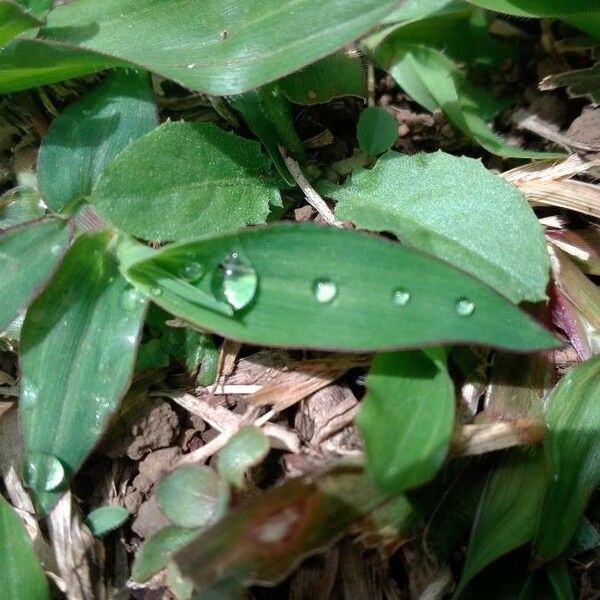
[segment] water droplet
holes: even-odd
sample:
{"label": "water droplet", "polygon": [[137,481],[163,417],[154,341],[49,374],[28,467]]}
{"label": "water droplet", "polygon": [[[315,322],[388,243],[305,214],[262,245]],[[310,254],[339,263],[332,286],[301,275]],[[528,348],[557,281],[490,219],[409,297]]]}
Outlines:
{"label": "water droplet", "polygon": [[63,482],[65,478],[65,473],[64,468],[60,461],[54,456],[43,452],[32,453],[30,458],[25,463],[24,472],[25,480],[30,488],[45,491],[51,491],[57,489]]}
{"label": "water droplet", "polygon": [[55,256],[59,255],[61,253],[63,246],[60,244],[53,244],[50,249],[50,253]]}
{"label": "water droplet", "polygon": [[27,410],[32,409],[37,403],[39,396],[39,391],[37,386],[28,380],[26,379],[21,382],[20,398],[19,402],[22,409]]}
{"label": "water droplet", "polygon": [[464,317],[470,316],[474,313],[475,309],[475,305],[472,301],[467,298],[461,298],[456,301],[455,309],[457,314]]}
{"label": "water droplet", "polygon": [[258,278],[256,272],[250,262],[241,256],[239,252],[234,251],[229,254],[221,264],[223,271],[223,295],[232,308],[238,310],[248,305],[255,296],[258,282]]}
{"label": "water droplet", "polygon": [[150,289],[150,293],[154,296],[157,297],[161,295],[162,295],[162,289],[159,287],[154,287]]}
{"label": "water droplet", "polygon": [[316,298],[319,303],[328,303],[332,301],[336,297],[338,292],[337,285],[333,282],[327,279],[323,279],[315,282],[313,288],[313,292]]}
{"label": "water droplet", "polygon": [[126,310],[134,310],[138,307],[144,304],[145,300],[144,296],[139,292],[136,289],[132,288],[125,293],[122,298],[122,307]]}
{"label": "water droplet", "polygon": [[181,278],[187,281],[194,281],[198,279],[202,275],[203,271],[202,267],[199,263],[195,262],[190,262],[182,267],[180,274]]}
{"label": "water droplet", "polygon": [[410,302],[411,296],[409,292],[402,288],[398,288],[393,291],[392,296],[392,301],[394,305],[401,306],[406,306]]}
{"label": "water droplet", "polygon": [[82,111],[83,115],[84,115],[88,116],[92,114],[92,110],[88,109],[83,109]]}
{"label": "water droplet", "polygon": [[189,63],[191,64],[187,64],[187,68],[190,69],[194,69],[196,66],[196,64],[194,63]]}

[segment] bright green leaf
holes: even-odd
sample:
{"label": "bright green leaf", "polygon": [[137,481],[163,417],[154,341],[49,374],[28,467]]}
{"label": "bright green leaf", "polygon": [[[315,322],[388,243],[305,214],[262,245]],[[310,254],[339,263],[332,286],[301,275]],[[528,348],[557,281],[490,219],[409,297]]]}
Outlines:
{"label": "bright green leaf", "polygon": [[51,8],[53,4],[53,0],[16,0],[19,4],[35,15],[39,15],[43,13]]}
{"label": "bright green leaf", "polygon": [[0,494],[0,586],[3,600],[48,600],[50,596],[47,580],[35,554],[30,541],[21,521],[12,508]]}
{"label": "bright green leaf", "polygon": [[374,480],[385,492],[396,493],[419,486],[431,480],[446,458],[454,421],[454,386],[443,361],[433,360],[421,351],[380,354],[373,363],[366,382],[368,393],[362,403],[357,422],[366,446],[367,470]]}
{"label": "bright green leaf", "polygon": [[550,477],[534,545],[538,557],[542,560],[548,560],[555,557],[565,549],[575,534],[591,492],[600,482],[600,409],[600,356],[596,356],[570,371],[551,393],[546,405],[546,417],[548,432],[545,441],[545,448],[550,470]]}
{"label": "bright green leaf", "polygon": [[180,527],[195,528],[204,526],[219,519],[226,511],[229,499],[228,487],[213,470],[205,466],[191,465],[184,465],[179,468],[159,481],[156,493],[158,503],[162,511],[172,523]]}
{"label": "bright green leaf", "polygon": [[125,508],[118,506],[103,506],[94,510],[87,515],[84,522],[94,536],[99,538],[120,527],[126,522],[129,517],[129,513]]}
{"label": "bright green leaf", "polygon": [[20,310],[24,309],[36,296],[40,294],[59,265],[68,247],[72,232],[72,227],[68,222],[51,218],[47,218],[12,227],[0,233],[0,271],[2,275],[2,289],[0,307],[0,331],[4,330],[17,316]]}
{"label": "bright green leaf", "polygon": [[580,13],[592,13],[600,11],[600,2],[597,0],[467,0],[471,3],[486,9],[498,12],[510,14],[518,16],[539,17],[559,17],[573,15]]}
{"label": "bright green leaf", "polygon": [[23,10],[18,4],[9,0],[0,0],[0,46],[4,45],[18,34],[29,29],[42,25],[42,22]]}
{"label": "bright green leaf", "polygon": [[266,435],[258,428],[251,424],[240,429],[219,452],[217,462],[217,468],[220,474],[231,483],[239,488],[243,487],[245,474],[248,470],[262,461],[269,451],[269,441]]}
{"label": "bright green leaf", "polygon": [[379,155],[391,149],[398,136],[398,125],[394,116],[384,109],[377,107],[369,107],[361,113],[357,126],[357,136],[361,150],[372,155]]}
{"label": "bright green leaf", "polygon": [[80,0],[55,9],[48,15],[47,27],[42,30],[43,37],[79,46],[125,60],[177,82],[185,87],[217,95],[237,94],[282,77],[339,49],[377,25],[397,5],[397,0],[261,0],[134,0]]}
{"label": "bright green leaf", "polygon": [[[519,350],[553,347],[558,343],[553,337],[499,294],[468,275],[441,261],[397,243],[346,230],[320,227],[309,224],[293,224],[247,229],[238,233],[175,245],[159,251],[151,257],[124,268],[128,278],[139,288],[151,295],[159,306],[191,323],[229,338],[262,345],[348,350],[389,350],[456,342],[485,344]],[[255,294],[253,299],[235,314],[223,297],[225,267],[232,254],[242,254],[249,265],[240,275],[233,269],[227,283],[236,290],[247,284],[248,277],[253,274]],[[177,278],[189,264],[203,265],[198,281],[188,282]]]}
{"label": "bright green leaf", "polygon": [[515,302],[544,300],[550,262],[542,230],[535,215],[521,192],[511,184],[491,173],[478,161],[470,158],[453,156],[441,152],[411,156],[390,152],[379,159],[374,168],[357,172],[341,187],[328,194],[337,201],[336,215],[339,219],[352,221],[357,226],[368,230],[392,232],[404,242],[449,262],[476,276]]}
{"label": "bright green leaf", "polygon": [[179,240],[209,233],[218,233],[251,224],[264,223],[269,213],[269,205],[281,203],[279,192],[266,178],[266,158],[261,152],[259,144],[222,131],[212,124],[195,124],[179,122],[165,124],[129,145],[103,172],[90,199],[101,216],[133,235],[152,240]]}
{"label": "bright green leaf", "polygon": [[41,145],[38,162],[38,180],[45,201],[53,212],[61,212],[74,202],[88,195],[99,176],[110,161],[122,151],[130,142],[154,129],[158,124],[153,92],[148,75],[127,70],[117,70],[101,85],[67,108],[54,120]]}
{"label": "bright green leaf", "polygon": [[106,251],[114,236],[109,230],[82,236],[75,242],[49,286],[29,309],[21,335],[21,393],[19,402],[25,449],[25,473],[27,481],[42,511],[48,511],[101,436],[128,386],[135,362],[135,354],[147,304],[143,296],[129,286],[120,274],[114,258]]}

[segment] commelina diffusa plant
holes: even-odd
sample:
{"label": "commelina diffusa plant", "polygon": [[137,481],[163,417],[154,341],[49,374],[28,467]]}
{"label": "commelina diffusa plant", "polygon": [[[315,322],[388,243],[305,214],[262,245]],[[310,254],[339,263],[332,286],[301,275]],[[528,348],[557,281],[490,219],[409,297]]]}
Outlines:
{"label": "commelina diffusa plant", "polygon": [[[273,585],[285,579],[304,559],[352,532],[381,550],[380,565],[408,540],[424,565],[425,582],[454,597],[573,598],[568,560],[600,543],[592,495],[600,479],[599,292],[587,275],[600,275],[597,243],[566,229],[545,231],[531,204],[558,206],[587,220],[599,216],[597,206],[576,199],[597,189],[569,177],[586,171],[586,159],[510,145],[488,125],[512,100],[492,94],[492,80],[506,62],[519,60],[519,42],[542,32],[547,46],[552,26],[578,37],[581,69],[545,79],[545,87],[571,86],[571,93],[598,102],[597,70],[587,50],[600,42],[600,2],[590,0],[76,0],[0,0],[0,147],[38,147],[36,167],[0,167],[0,327],[3,353],[0,366],[0,467],[0,587],[4,598],[100,598],[162,586],[180,598],[245,598],[248,585]],[[123,546],[132,507],[123,500],[134,467],[106,466],[108,486],[94,488],[93,461],[129,434],[128,424],[156,401],[158,396],[202,419],[215,435],[202,440],[197,427],[176,451],[169,465],[144,490],[162,513],[149,532],[128,545],[134,556],[128,571]],[[373,104],[375,83],[386,77],[412,104],[444,121],[458,151],[400,152],[395,114]],[[522,161],[501,177],[461,152]],[[558,382],[552,360],[573,348],[578,361]],[[300,401],[315,407],[308,435],[293,417]],[[358,402],[347,382],[366,371],[366,395]],[[320,390],[342,394],[336,401],[309,404]],[[340,429],[356,439],[350,451],[339,446]],[[237,356],[238,371],[256,374],[228,382]],[[335,110],[345,115],[345,131],[336,134]],[[223,406],[216,395],[236,394]],[[119,569],[105,557],[117,553]]]}

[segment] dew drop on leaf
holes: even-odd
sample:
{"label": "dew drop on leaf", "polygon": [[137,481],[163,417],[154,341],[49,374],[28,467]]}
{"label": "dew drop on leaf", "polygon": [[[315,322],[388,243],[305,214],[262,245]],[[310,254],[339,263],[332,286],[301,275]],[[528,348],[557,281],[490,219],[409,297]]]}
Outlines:
{"label": "dew drop on leaf", "polygon": [[194,281],[198,279],[202,275],[203,271],[202,267],[199,263],[195,262],[191,262],[184,265],[181,270],[180,274],[181,278],[187,281]]}
{"label": "dew drop on leaf", "polygon": [[39,396],[38,387],[34,384],[28,380],[22,380],[21,385],[20,397],[19,401],[20,405],[23,410],[29,410],[33,408],[37,403]]}
{"label": "dew drop on leaf", "polygon": [[455,306],[455,310],[458,315],[464,317],[470,316],[474,313],[475,309],[475,305],[472,301],[467,298],[459,298],[456,302]]}
{"label": "dew drop on leaf", "polygon": [[55,456],[40,452],[32,454],[25,464],[24,471],[25,480],[30,488],[45,491],[51,491],[57,489],[63,482],[65,478],[65,473],[63,465]]}
{"label": "dew drop on leaf", "polygon": [[136,290],[137,289],[132,288],[125,292],[122,298],[122,307],[126,310],[134,310],[145,302],[145,296]]}
{"label": "dew drop on leaf", "polygon": [[314,283],[313,288],[313,292],[317,301],[320,303],[328,303],[334,300],[337,295],[338,291],[337,285],[330,280],[326,279],[319,279]]}
{"label": "dew drop on leaf", "polygon": [[409,292],[402,288],[398,288],[393,291],[392,296],[392,301],[394,305],[401,306],[406,306],[410,302],[411,296]]}
{"label": "dew drop on leaf", "polygon": [[236,310],[241,309],[249,304],[255,296],[258,283],[258,277],[255,270],[250,262],[241,256],[240,252],[234,251],[225,258],[221,264],[223,271],[223,295],[230,306]]}
{"label": "dew drop on leaf", "polygon": [[150,289],[150,293],[154,296],[157,297],[161,295],[162,295],[162,289],[159,287],[154,287]]}

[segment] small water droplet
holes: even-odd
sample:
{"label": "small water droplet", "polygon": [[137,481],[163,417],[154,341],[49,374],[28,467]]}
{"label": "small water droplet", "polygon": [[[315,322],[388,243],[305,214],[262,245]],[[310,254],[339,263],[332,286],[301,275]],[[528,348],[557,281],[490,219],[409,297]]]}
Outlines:
{"label": "small water droplet", "polygon": [[139,292],[133,288],[124,293],[122,300],[122,307],[126,310],[134,310],[138,307],[144,304],[145,300],[144,296]]}
{"label": "small water droplet", "polygon": [[334,300],[337,295],[338,291],[336,284],[330,280],[326,279],[317,280],[314,284],[313,291],[315,297],[319,303],[328,303]]}
{"label": "small water droplet", "polygon": [[157,297],[161,295],[162,295],[162,289],[159,287],[153,287],[150,289],[150,293],[154,296]]}
{"label": "small water droplet", "polygon": [[196,64],[194,63],[189,63],[191,64],[187,64],[187,68],[190,69],[194,69],[196,66]]}
{"label": "small water droplet", "polygon": [[398,288],[393,291],[392,296],[392,301],[394,305],[401,306],[406,306],[410,302],[411,298],[411,294],[403,288]]}
{"label": "small water droplet", "polygon": [[187,281],[194,281],[198,279],[202,275],[203,271],[202,267],[199,263],[195,262],[190,262],[182,267],[180,274],[181,278]]}
{"label": "small water droplet", "polygon": [[242,257],[239,252],[235,251],[229,254],[221,264],[223,271],[223,295],[232,308],[238,310],[248,305],[255,296],[258,283],[258,278],[255,270],[249,261]]}
{"label": "small water droplet", "polygon": [[60,461],[54,456],[43,452],[32,453],[30,458],[25,462],[24,471],[25,480],[30,488],[45,491],[51,491],[57,489],[63,482],[65,478],[65,473],[64,468]]}
{"label": "small water droplet", "polygon": [[457,315],[465,317],[470,316],[474,313],[475,309],[475,305],[472,301],[467,298],[459,298],[456,302],[455,308]]}
{"label": "small water droplet", "polygon": [[60,244],[53,244],[50,249],[50,253],[55,256],[59,255],[61,253],[63,246]]}
{"label": "small water droplet", "polygon": [[39,391],[37,386],[33,383],[26,379],[23,379],[21,383],[20,397],[19,402],[22,409],[27,410],[31,409],[37,404],[39,396]]}

